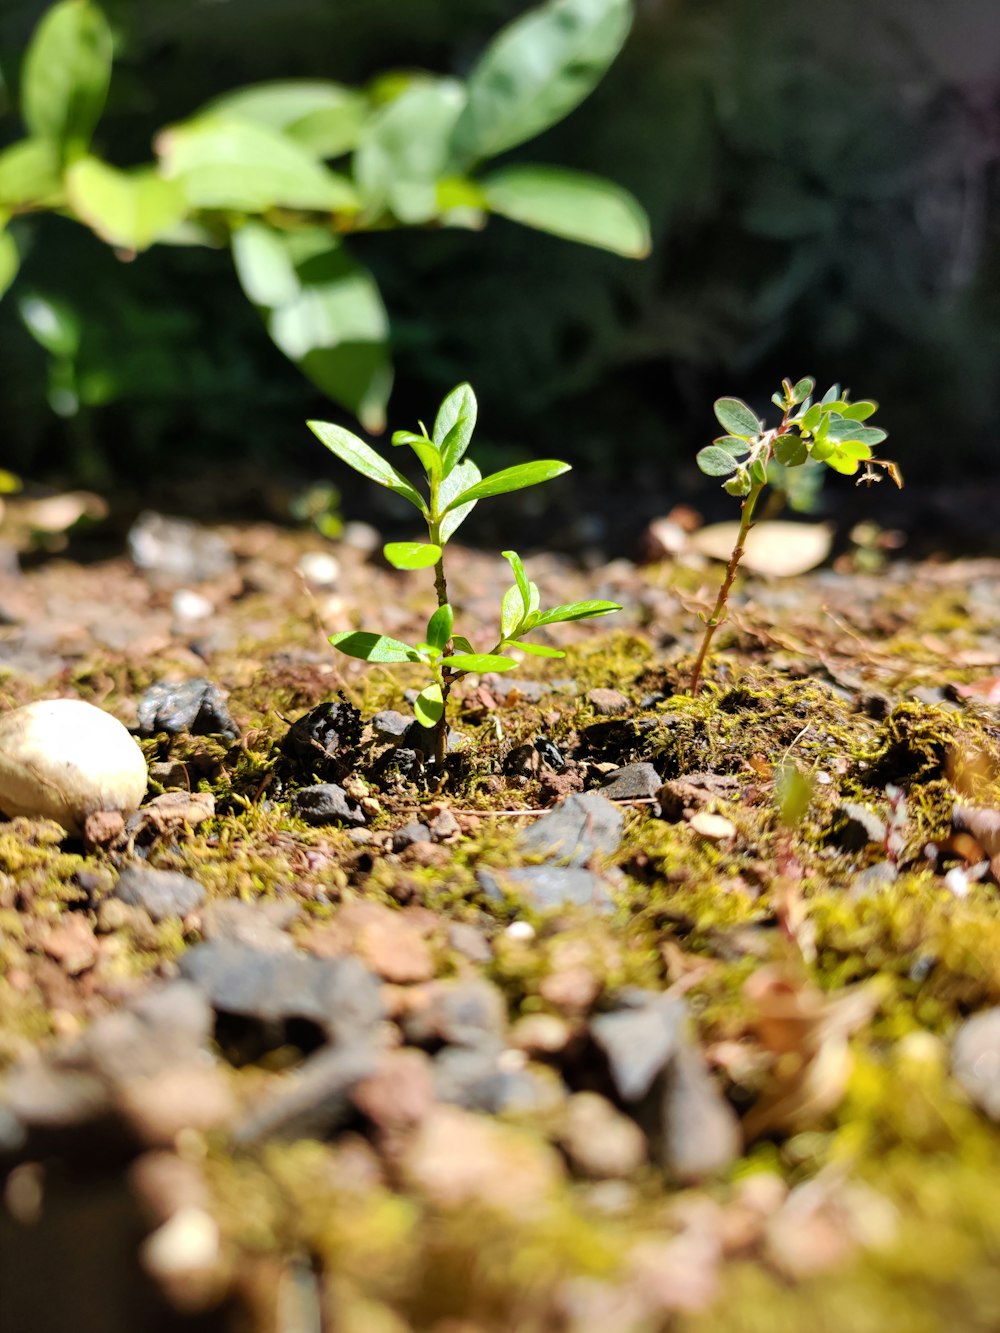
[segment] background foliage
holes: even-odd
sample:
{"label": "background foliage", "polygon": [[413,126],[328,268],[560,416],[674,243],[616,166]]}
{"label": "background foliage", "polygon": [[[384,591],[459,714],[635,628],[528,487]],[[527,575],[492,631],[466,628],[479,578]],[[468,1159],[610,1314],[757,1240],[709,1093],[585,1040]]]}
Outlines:
{"label": "background foliage", "polygon": [[[1000,315],[996,215],[1000,34],[991,0],[955,0],[947,6],[903,0],[833,0],[821,9],[788,0],[645,0],[624,51],[592,96],[562,123],[501,159],[505,163],[553,162],[610,177],[632,191],[652,216],[654,255],[640,264],[492,219],[482,234],[443,228],[352,237],[353,250],[375,274],[390,313],[397,378],[390,418],[405,421],[458,380],[470,379],[480,394],[485,443],[565,456],[595,473],[671,478],[711,434],[709,404],[721,388],[763,405],[774,377],[799,365],[865,388],[880,399],[909,481],[939,471],[941,444],[968,467],[996,468]],[[138,487],[161,473],[254,459],[270,469],[319,470],[302,418],[332,411],[267,339],[225,256],[200,248],[154,248],[127,264],[72,222],[46,216],[26,235],[18,299],[0,303],[0,355],[4,369],[4,463],[20,471]],[[107,0],[116,36],[115,70],[99,150],[120,168],[149,160],[153,134],[232,88],[265,79],[323,77],[357,84],[395,66],[463,78],[498,27],[529,7],[506,0],[290,0],[279,7],[267,0]],[[22,133],[12,109],[22,53],[45,5],[8,0],[0,13],[0,64],[6,89],[4,143]],[[74,412],[58,369],[72,352],[80,409]]]}

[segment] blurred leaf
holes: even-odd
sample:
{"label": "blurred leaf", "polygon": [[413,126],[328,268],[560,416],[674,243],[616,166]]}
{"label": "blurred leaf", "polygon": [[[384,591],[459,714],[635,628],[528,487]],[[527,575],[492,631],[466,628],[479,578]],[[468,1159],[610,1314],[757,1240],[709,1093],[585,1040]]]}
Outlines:
{"label": "blurred leaf", "polygon": [[368,430],[382,430],[392,377],[388,348],[388,319],[377,287],[370,273],[353,259],[337,237],[320,227],[289,233],[279,232],[259,222],[249,222],[233,234],[233,256],[240,282],[249,299],[262,308],[269,333],[276,344],[324,393],[356,414]]}
{"label": "blurred leaf", "polygon": [[485,199],[491,211],[512,220],[561,237],[608,250],[625,257],[642,258],[649,254],[651,244],[648,218],[641,206],[629,192],[616,184],[603,178],[561,168],[528,165],[508,167],[485,177],[481,182]]}
{"label": "blurred leaf", "polygon": [[779,766],[775,780],[775,793],[779,816],[783,825],[788,828],[795,828],[801,823],[809,809],[813,793],[813,784],[811,779],[801,771],[793,761],[786,759]]}
{"label": "blurred leaf", "polygon": [[435,682],[428,686],[418,694],[414,702],[414,714],[418,723],[424,727],[434,727],[443,715],[444,711],[444,704],[441,686]]}
{"label": "blurred leaf", "polygon": [[437,563],[441,556],[441,547],[435,544],[415,542],[397,542],[386,544],[382,551],[386,559],[393,567],[402,570],[413,570],[427,568]]}
{"label": "blurred leaf", "polygon": [[529,487],[554,478],[570,470],[570,465],[557,460],[537,460],[502,470],[487,477],[463,492],[448,506],[449,510],[457,505]]}
{"label": "blurred leaf", "polygon": [[399,663],[419,660],[417,650],[413,647],[390,637],[362,631],[353,631],[336,634],[330,637],[329,642],[340,651],[346,654],[366,661],[387,664]]}
{"label": "blurred leaf", "polygon": [[179,223],[186,214],[187,206],[183,193],[176,182],[165,180],[149,167],[129,172],[120,171],[93,157],[82,157],[68,169],[65,179],[68,199],[76,214],[99,236],[110,244],[135,251],[144,250]]}
{"label": "blurred leaf", "polygon": [[334,158],[349,152],[355,147],[368,113],[367,98],[354,89],[330,80],[297,80],[264,82],[233,91],[211,101],[204,109],[204,114],[214,118],[250,122],[277,131],[300,144],[317,157]]}
{"label": "blurred leaf", "polygon": [[516,584],[521,596],[524,615],[532,610],[530,587],[522,562],[517,552],[511,550],[502,552],[503,557],[509,562],[515,578]]}
{"label": "blurred leaf", "polygon": [[351,182],[322,165],[305,147],[279,132],[259,124],[205,117],[167,129],[158,136],[156,145],[166,176],[179,182],[190,205],[199,209],[229,209],[255,213],[275,207],[324,211],[357,210],[359,200]]}
{"label": "blurred leaf", "polygon": [[0,298],[4,295],[13,282],[17,274],[20,263],[19,253],[15,241],[8,231],[0,229]]}
{"label": "blurred leaf", "polygon": [[423,511],[425,507],[422,498],[409,482],[369,446],[345,429],[333,423],[310,421],[306,424],[328,449],[360,474],[404,497]]}
{"label": "blurred leaf", "polygon": [[477,466],[469,459],[464,459],[446,475],[439,488],[438,497],[439,506],[447,511],[441,523],[440,534],[442,541],[447,542],[476,506],[477,500],[472,500],[452,508],[448,508],[461,492],[469,489],[481,480],[481,473]]}
{"label": "blurred leaf", "polygon": [[567,655],[563,651],[544,645],[514,640],[508,640],[505,646],[519,649],[531,655],[548,658],[563,658]]}
{"label": "blurred leaf", "polygon": [[517,665],[515,660],[506,656],[491,654],[458,654],[441,658],[439,663],[452,667],[456,670],[470,672],[500,672],[509,670]]}
{"label": "blurred leaf", "polygon": [[104,107],[111,75],[113,51],[112,33],[101,9],[87,0],[64,0],[47,11],[33,34],[22,68],[21,111],[30,134],[59,143],[63,158],[70,160],[85,151]]}
{"label": "blurred leaf", "polygon": [[470,444],[477,420],[478,406],[474,392],[470,384],[464,383],[459,385],[448,394],[439,408],[434,425],[433,436],[435,442],[441,451],[443,461],[442,474],[447,477],[464,456]]}
{"label": "blurred leaf", "polygon": [[428,221],[438,213],[437,180],[447,172],[450,135],[466,101],[464,85],[450,78],[415,82],[374,116],[362,130],[353,161],[355,179],[368,213],[376,215],[388,207],[400,221],[412,225]]}
{"label": "blurred leaf", "polygon": [[714,405],[714,411],[717,419],[728,433],[738,438],[749,439],[756,437],[762,429],[762,423],[749,406],[737,398],[725,397],[717,400]]}
{"label": "blurred leaf", "polygon": [[728,476],[737,470],[738,463],[729,450],[713,445],[701,449],[696,456],[697,467],[706,475],[716,477],[723,477]]}
{"label": "blurred leaf", "polygon": [[53,356],[65,360],[74,358],[79,350],[82,330],[79,315],[69,304],[57,298],[50,298],[37,292],[28,292],[20,298],[17,308],[24,324],[36,341]]}
{"label": "blurred leaf", "polygon": [[451,606],[446,603],[437,608],[430,618],[427,625],[427,640],[430,645],[438,649],[443,649],[451,638],[454,620],[454,614]]}
{"label": "blurred leaf", "polygon": [[533,628],[546,625],[602,616],[622,609],[620,604],[608,601],[596,601],[592,600],[558,606],[542,614],[534,623]]}
{"label": "blurred leaf", "polygon": [[60,159],[57,147],[51,140],[40,138],[26,138],[15,143],[0,153],[0,206],[15,208],[27,205],[54,206],[61,202],[63,194]]}
{"label": "blurred leaf", "polygon": [[774,455],[778,462],[787,467],[795,467],[803,464],[808,456],[807,446],[800,436],[794,433],[787,433],[778,436],[774,443]]}
{"label": "blurred leaf", "polygon": [[632,14],[630,0],[551,0],[519,18],[502,30],[483,54],[468,78],[468,102],[455,128],[453,144],[458,163],[465,165],[491,157],[531,138],[562,119],[590,93],[621,48],[630,27]]}
{"label": "blurred leaf", "polygon": [[507,589],[502,597],[500,622],[501,638],[505,639],[517,629],[526,613],[519,588],[515,584]]}

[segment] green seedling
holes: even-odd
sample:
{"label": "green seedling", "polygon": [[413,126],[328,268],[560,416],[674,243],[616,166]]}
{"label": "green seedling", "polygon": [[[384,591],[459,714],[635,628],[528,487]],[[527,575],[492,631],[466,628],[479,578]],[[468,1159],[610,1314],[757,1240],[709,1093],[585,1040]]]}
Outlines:
{"label": "green seedling", "polygon": [[556,460],[537,460],[507,468],[484,478],[467,454],[477,419],[477,402],[471,386],[462,383],[443,400],[430,435],[421,422],[418,433],[401,429],[392,435],[392,446],[411,448],[423,469],[427,497],[380,455],[344,427],[314,420],[307,424],[325,446],[357,472],[409,501],[420,513],[427,529],[427,541],[391,542],[384,547],[385,559],[398,570],[433,569],[437,608],[428,620],[424,641],[412,645],[376,632],[360,630],[334,634],[329,642],[342,653],[379,664],[422,663],[431,677],[414,702],[415,717],[434,732],[435,765],[443,773],[447,743],[447,705],[451,686],[458,677],[469,672],[507,671],[518,663],[505,651],[511,648],[542,657],[562,658],[563,652],[546,645],[524,642],[524,636],[548,625],[600,616],[622,609],[611,601],[586,601],[562,605],[542,612],[538,587],[527,578],[521,559],[514,550],[501,553],[510,565],[515,581],[502,597],[497,640],[487,653],[478,653],[468,639],[454,632],[454,613],[448,597],[444,552],[446,545],[480,500],[542,483],[570,470],[569,464]]}
{"label": "green seedling", "polygon": [[873,449],[888,437],[886,430],[866,424],[878,408],[873,400],[852,401],[836,384],[814,403],[815,380],[806,377],[793,385],[787,378],[771,400],[782,412],[781,424],[769,428],[744,401],[729,397],[720,398],[714,405],[715,415],[726,433],[696,455],[699,469],[708,476],[724,478],[723,489],[742,500],[741,520],[736,541],[711,615],[705,618],[705,630],[690,682],[690,691],[696,694],[715,629],[725,620],[728,598],[752,524],[757,502],[766,485],[781,473],[787,487],[787,473],[802,466],[823,464],[844,475],[860,474],[857,482],[873,483],[887,473],[899,487],[903,481],[896,463],[873,457]]}

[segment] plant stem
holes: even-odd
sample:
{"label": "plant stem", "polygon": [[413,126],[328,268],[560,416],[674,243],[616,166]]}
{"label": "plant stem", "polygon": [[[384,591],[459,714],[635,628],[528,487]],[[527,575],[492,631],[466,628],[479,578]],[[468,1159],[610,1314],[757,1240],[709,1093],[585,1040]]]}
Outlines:
{"label": "plant stem", "polygon": [[[430,515],[428,519],[429,542],[442,547],[441,557],[434,566],[436,595],[439,608],[448,603],[448,593],[445,572],[443,546],[440,533],[441,519],[438,515],[438,488],[433,478],[430,483]],[[448,728],[447,707],[453,675],[451,668],[445,667],[441,669],[442,713],[434,727],[434,739],[435,761],[439,774],[444,774],[447,749],[447,734]],[[449,655],[453,649],[450,641],[445,646],[445,655]]]}
{"label": "plant stem", "polygon": [[689,688],[691,694],[696,694],[699,688],[701,675],[711,642],[716,630],[725,618],[725,612],[729,594],[741,559],[744,553],[744,545],[752,523],[755,506],[764,486],[760,484],[753,487],[742,503],[740,525],[736,543],[730,557],[725,576],[719,591],[713,612],[706,622],[706,627],[696,662],[693,669]]}

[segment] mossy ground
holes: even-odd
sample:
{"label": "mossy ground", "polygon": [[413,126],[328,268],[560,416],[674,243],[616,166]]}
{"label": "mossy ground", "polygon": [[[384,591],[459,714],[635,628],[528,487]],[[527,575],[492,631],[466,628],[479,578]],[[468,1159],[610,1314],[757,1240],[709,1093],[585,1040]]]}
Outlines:
{"label": "mossy ground", "polygon": [[[826,996],[871,982],[879,988],[871,1017],[850,1037],[850,1069],[835,1101],[803,1129],[761,1137],[726,1178],[697,1192],[725,1209],[749,1173],[775,1170],[792,1186],[823,1180],[864,1182],[886,1203],[894,1224],[816,1275],[790,1274],[766,1255],[726,1254],[717,1299],[704,1309],[621,1326],[642,1333],[668,1323],[692,1333],[755,1333],[759,1330],[994,1330],[1000,1322],[1000,1132],[969,1104],[948,1074],[947,1041],[964,1016],[1000,1002],[1000,900],[988,876],[952,893],[925,849],[948,839],[955,800],[1000,807],[1000,721],[996,708],[959,701],[954,688],[982,675],[994,626],[978,622],[940,567],[825,587],[822,611],[809,584],[779,610],[740,598],[699,697],[684,694],[681,670],[695,639],[686,611],[706,575],[664,567],[630,574],[633,607],[622,630],[595,627],[547,675],[572,682],[532,700],[530,690],[495,708],[467,686],[457,692],[456,723],[464,739],[446,787],[374,779],[370,737],[357,760],[376,840],[435,804],[456,810],[463,832],[434,858],[389,857],[336,828],[312,828],[292,816],[281,743],[291,719],[342,690],[367,720],[420,679],[333,662],[317,650],[316,609],[292,580],[282,603],[253,591],[228,604],[230,636],[197,658],[175,632],[148,652],[89,648],[50,675],[11,671],[0,682],[8,706],[63,690],[94,701],[130,721],[140,692],[163,674],[207,674],[226,690],[242,739],[161,735],[143,743],[150,761],[181,763],[190,787],[213,794],[217,813],[197,827],[168,830],[148,848],[149,863],[195,875],[212,899],[293,899],[303,911],[301,932],[353,898],[427,907],[444,920],[476,924],[494,945],[482,972],[503,989],[511,1018],[560,1009],[545,981],[577,967],[593,984],[573,1022],[627,984],[684,992],[700,1039],[737,1108],[748,1108],[767,1086],[768,1066],[731,1053],[758,1050],[747,982],[764,967],[781,967]],[[351,1188],[352,1145],[304,1142],[236,1158],[220,1143],[199,1147],[234,1266],[320,1264],[339,1329],[444,1329],[449,1318],[472,1330],[588,1328],[552,1303],[568,1282],[627,1289],[636,1240],[678,1235],[680,1193],[653,1171],[629,1183],[625,1206],[609,1207],[591,1185],[567,1184],[534,1217],[434,1207],[388,1176]],[[117,855],[62,842],[50,826],[19,820],[0,826],[0,1059],[9,1060],[105,1011],[144,976],[167,973],[181,950],[199,937],[197,923],[101,922]],[[511,768],[510,755],[541,735],[556,745],[588,788],[611,766],[648,760],[664,779],[703,786],[702,808],[730,819],[734,833],[717,841],[640,803],[627,808],[613,913],[599,918],[580,908],[543,913],[515,897],[484,896],[475,871],[509,864],[516,831],[551,798],[546,771]],[[846,851],[830,834],[837,806],[852,800],[887,818],[892,785],[906,793],[895,880],[860,892],[856,876],[887,856],[877,843]],[[75,974],[46,952],[48,931],[73,912],[96,928],[97,957]],[[784,822],[775,780],[788,763],[808,779],[811,795],[801,820]],[[629,707],[618,717],[599,716],[586,696],[596,686],[622,691]],[[436,953],[437,976],[467,973],[470,965],[441,944]],[[396,593],[398,575],[368,572],[380,581],[376,601]],[[344,597],[359,596],[365,571],[348,567]],[[503,934],[515,917],[535,927],[531,941]],[[673,594],[674,620],[663,622],[663,594]],[[547,677],[526,660],[521,679]]]}

